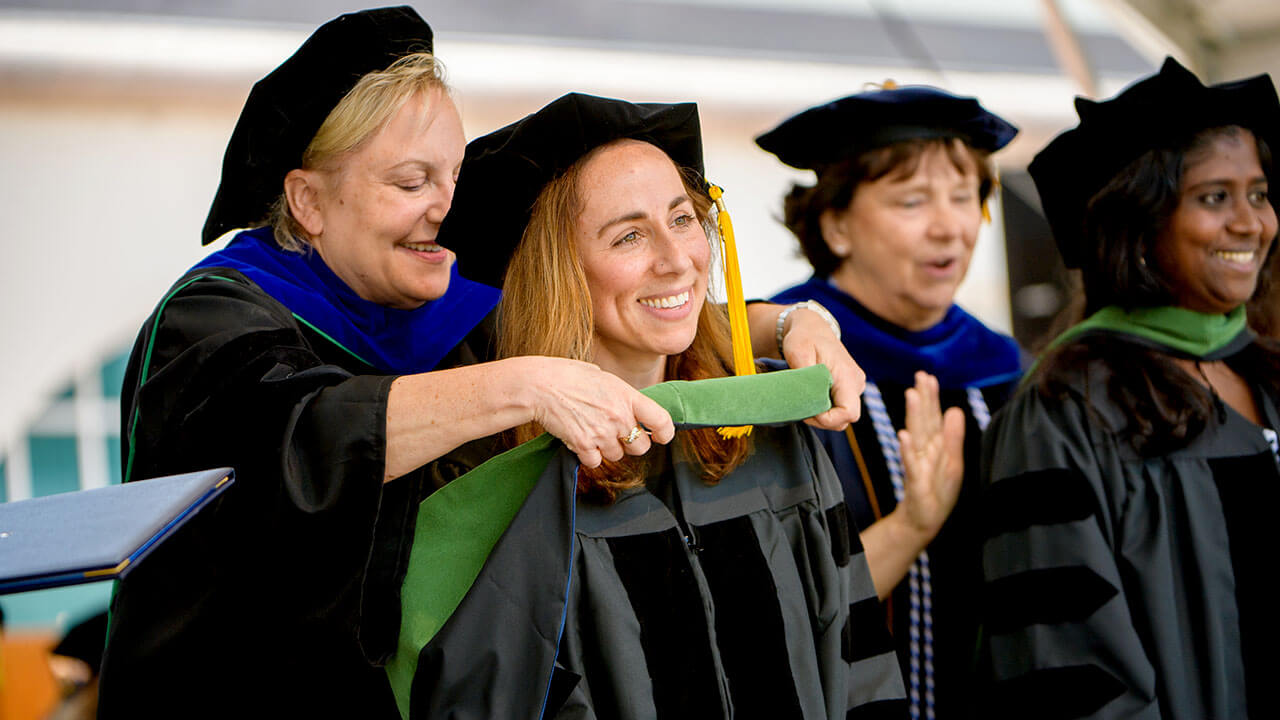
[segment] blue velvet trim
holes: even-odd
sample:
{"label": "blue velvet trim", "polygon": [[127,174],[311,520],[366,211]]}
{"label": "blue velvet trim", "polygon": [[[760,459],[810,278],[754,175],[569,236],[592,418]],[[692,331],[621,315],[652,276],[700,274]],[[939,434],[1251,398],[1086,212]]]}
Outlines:
{"label": "blue velvet trim", "polygon": [[853,358],[872,380],[879,382],[889,381],[908,386],[914,385],[914,371],[923,370],[937,377],[941,388],[983,387],[1016,380],[1023,372],[1023,354],[1013,339],[990,329],[956,305],[952,305],[938,324],[919,332],[908,331],[876,316],[856,300],[832,285],[824,278],[815,277],[804,283],[785,290],[771,299],[775,303],[789,303],[811,299],[819,302],[835,316],[841,327],[842,339]]}
{"label": "blue velvet trim", "polygon": [[460,278],[455,264],[446,294],[413,310],[394,309],[362,299],[327,267],[317,252],[294,253],[281,250],[275,243],[270,226],[237,234],[225,248],[211,254],[192,269],[220,267],[238,271],[291,311],[294,315],[379,371],[390,374],[411,374],[433,370],[443,357],[494,309],[501,294],[497,289]]}

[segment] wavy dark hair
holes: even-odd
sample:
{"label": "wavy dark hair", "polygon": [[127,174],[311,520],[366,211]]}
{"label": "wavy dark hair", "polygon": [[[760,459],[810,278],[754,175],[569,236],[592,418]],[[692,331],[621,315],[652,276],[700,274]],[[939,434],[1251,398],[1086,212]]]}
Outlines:
{"label": "wavy dark hair", "polygon": [[[1147,258],[1178,207],[1185,166],[1201,158],[1218,138],[1240,136],[1240,126],[1203,129],[1179,145],[1149,150],[1118,173],[1088,203],[1083,221],[1086,243],[1095,250],[1083,262],[1077,281],[1083,292],[1083,302],[1074,302],[1054,324],[1061,329],[1111,304],[1128,309],[1172,304],[1175,299],[1170,283]],[[1109,335],[1088,335],[1046,352],[1033,378],[1041,395],[1059,400],[1068,397],[1093,360],[1108,358],[1107,396],[1120,407],[1130,424],[1116,429],[1142,456],[1158,456],[1184,447],[1203,431],[1213,414],[1226,412],[1222,402],[1199,379],[1188,374],[1167,354]],[[1233,371],[1280,394],[1280,343],[1264,338],[1226,361]],[[1261,273],[1254,299],[1271,297],[1276,249],[1274,241]],[[1273,159],[1265,142],[1255,137],[1258,156],[1269,185],[1275,182]]]}
{"label": "wavy dark hair", "polygon": [[842,259],[833,253],[822,235],[820,219],[826,210],[844,211],[851,205],[857,186],[892,175],[908,177],[915,172],[925,151],[937,147],[943,148],[954,167],[963,172],[967,163],[972,163],[979,177],[979,202],[985,202],[995,185],[995,175],[991,165],[989,152],[973,148],[959,138],[931,138],[905,141],[863,152],[851,158],[817,169],[818,181],[814,186],[795,184],[784,198],[782,221],[799,241],[802,252],[819,276],[829,276],[840,264]]}

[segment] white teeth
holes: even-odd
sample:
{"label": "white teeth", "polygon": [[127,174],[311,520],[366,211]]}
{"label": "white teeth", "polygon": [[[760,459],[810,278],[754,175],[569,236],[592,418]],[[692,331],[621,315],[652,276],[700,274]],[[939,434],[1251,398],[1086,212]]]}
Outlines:
{"label": "white teeth", "polygon": [[1214,251],[1215,255],[1229,262],[1244,264],[1252,263],[1256,254],[1256,251]]}
{"label": "white teeth", "polygon": [[440,252],[445,249],[434,243],[407,242],[402,245],[409,249],[420,252]]}
{"label": "white teeth", "polygon": [[687,303],[689,298],[689,291],[685,291],[676,295],[662,298],[640,299],[639,302],[647,307],[660,308],[673,308],[680,307]]}

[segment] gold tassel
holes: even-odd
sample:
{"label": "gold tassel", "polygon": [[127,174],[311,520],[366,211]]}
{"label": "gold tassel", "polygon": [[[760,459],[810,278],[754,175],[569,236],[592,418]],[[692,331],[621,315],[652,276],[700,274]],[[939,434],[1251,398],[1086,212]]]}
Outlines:
{"label": "gold tassel", "polygon": [[[736,376],[755,375],[755,363],[752,351],[743,289],[737,251],[731,219],[722,199],[723,189],[713,184],[709,184],[709,193],[717,208],[717,224],[721,238],[722,261],[724,270],[729,317],[732,336],[733,361]],[[745,436],[751,434],[752,426],[718,427],[718,433],[726,439]]]}
{"label": "gold tassel", "polygon": [[981,209],[983,221],[990,225],[992,221],[992,217],[989,205],[990,201],[990,197],[1000,190],[1001,186],[1000,182],[998,169],[993,169],[992,186],[987,198],[982,201]]}

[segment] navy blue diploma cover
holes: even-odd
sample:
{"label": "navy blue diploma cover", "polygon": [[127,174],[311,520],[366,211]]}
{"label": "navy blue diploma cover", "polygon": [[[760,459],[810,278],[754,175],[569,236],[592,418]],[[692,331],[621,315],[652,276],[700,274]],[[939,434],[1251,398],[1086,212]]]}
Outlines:
{"label": "navy blue diploma cover", "polygon": [[122,577],[155,547],[234,482],[234,472],[228,468],[214,469],[0,504],[0,594],[11,593]]}

